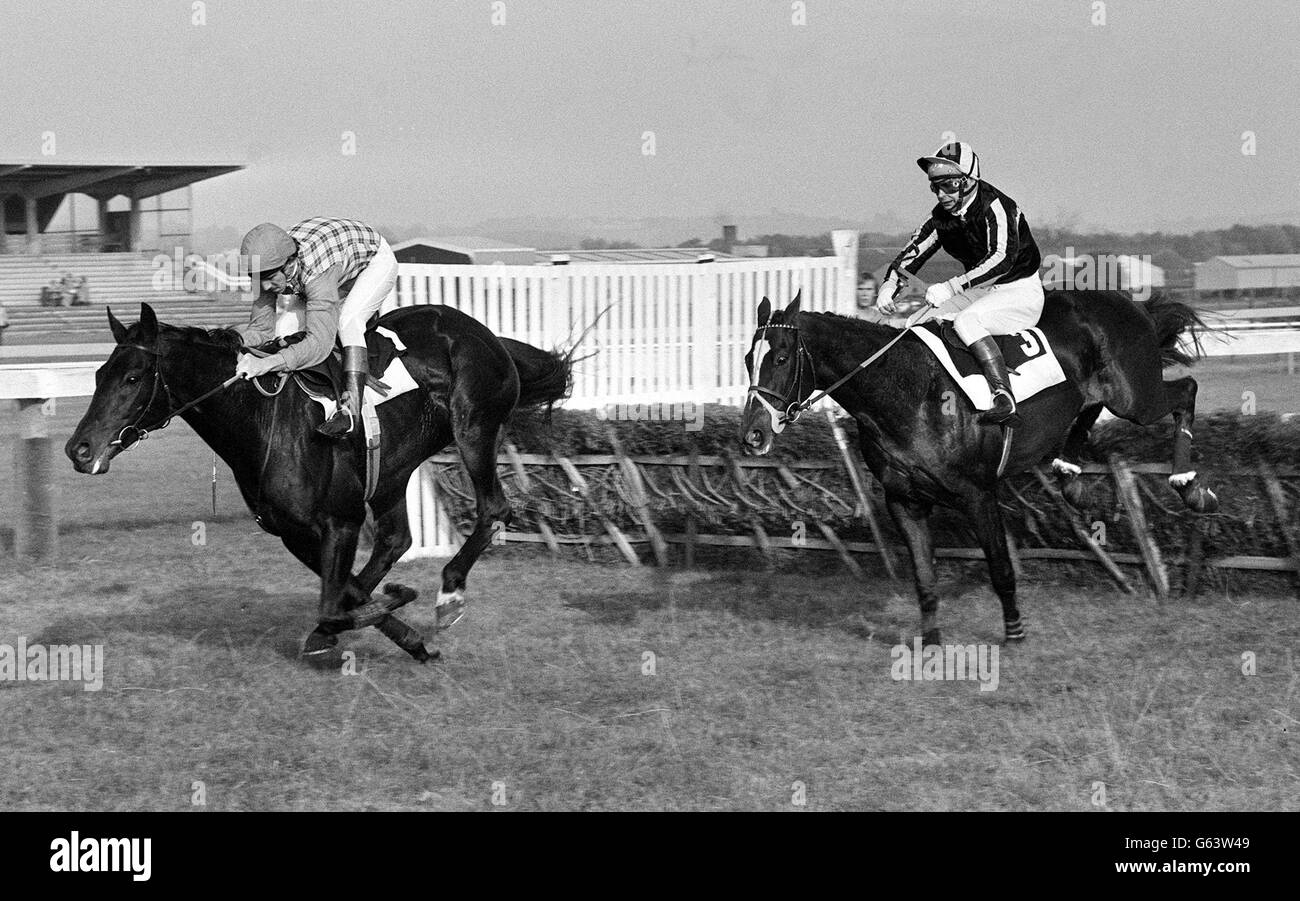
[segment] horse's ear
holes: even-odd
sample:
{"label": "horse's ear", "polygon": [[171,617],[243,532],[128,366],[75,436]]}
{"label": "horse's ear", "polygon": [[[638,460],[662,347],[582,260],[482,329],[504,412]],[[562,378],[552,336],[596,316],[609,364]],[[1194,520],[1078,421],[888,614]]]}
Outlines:
{"label": "horse's ear", "polygon": [[110,309],[106,307],[110,330],[116,343],[121,344],[125,342],[127,329],[114,315]]}
{"label": "horse's ear", "polygon": [[147,344],[152,344],[156,340],[158,332],[158,324],[155,313],[147,303],[142,303],[139,322],[141,331],[141,342]]}
{"label": "horse's ear", "polygon": [[800,312],[801,294],[800,290],[784,311],[784,315],[787,321],[798,314]]}
{"label": "horse's ear", "polygon": [[772,306],[770,300],[764,296],[758,308],[758,326],[766,325],[770,319]]}

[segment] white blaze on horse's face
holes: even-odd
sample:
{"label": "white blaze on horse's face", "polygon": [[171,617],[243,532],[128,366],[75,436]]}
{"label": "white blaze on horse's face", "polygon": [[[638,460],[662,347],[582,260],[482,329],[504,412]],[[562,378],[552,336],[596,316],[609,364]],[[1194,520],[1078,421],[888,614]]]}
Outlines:
{"label": "white blaze on horse's face", "polygon": [[[756,387],[760,385],[760,375],[763,361],[771,353],[771,345],[766,336],[766,331],[760,330],[755,344],[752,351],[751,386]],[[773,434],[781,434],[786,424],[783,415],[783,411],[779,411],[770,403],[765,395],[756,391],[751,391],[751,398],[763,406],[768,413]]]}

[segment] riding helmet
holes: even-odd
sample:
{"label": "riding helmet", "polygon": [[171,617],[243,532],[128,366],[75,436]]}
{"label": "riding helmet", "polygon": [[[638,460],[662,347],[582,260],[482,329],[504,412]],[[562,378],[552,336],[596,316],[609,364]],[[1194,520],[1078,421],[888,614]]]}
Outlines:
{"label": "riding helmet", "polygon": [[280,268],[297,252],[296,242],[285,230],[272,223],[263,223],[256,226],[245,235],[241,245],[241,257],[245,260],[256,261],[256,268],[260,273]]}

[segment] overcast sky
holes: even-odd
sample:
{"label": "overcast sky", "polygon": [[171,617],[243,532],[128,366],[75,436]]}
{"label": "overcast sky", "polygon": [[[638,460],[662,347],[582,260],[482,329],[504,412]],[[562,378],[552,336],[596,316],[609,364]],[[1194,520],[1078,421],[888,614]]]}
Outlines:
{"label": "overcast sky", "polygon": [[[334,212],[382,223],[425,223],[437,229],[494,217],[742,216],[774,209],[864,223],[887,212],[918,223],[932,202],[913,159],[934,150],[947,130],[972,143],[983,160],[983,176],[1018,200],[1032,221],[1133,229],[1299,220],[1300,200],[1300,5],[1293,0],[1107,1],[1101,26],[1092,0],[806,0],[806,26],[789,0],[426,0],[422,2],[207,0],[202,25],[190,0],[0,0],[0,158],[39,159],[43,132],[55,132],[58,159],[236,160],[249,169],[196,187],[196,226],[243,226]],[[1256,155],[1243,155],[1243,131],[1255,134]],[[356,155],[344,155],[344,131],[355,134]],[[654,155],[645,154],[644,132],[653,132]]]}

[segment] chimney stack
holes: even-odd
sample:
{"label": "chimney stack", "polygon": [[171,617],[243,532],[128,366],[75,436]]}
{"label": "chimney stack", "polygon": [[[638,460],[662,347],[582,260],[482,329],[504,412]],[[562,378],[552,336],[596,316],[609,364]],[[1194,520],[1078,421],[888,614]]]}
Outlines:
{"label": "chimney stack", "polygon": [[737,242],[737,226],[733,225],[723,225],[723,234],[724,252],[731,253],[733,247]]}

